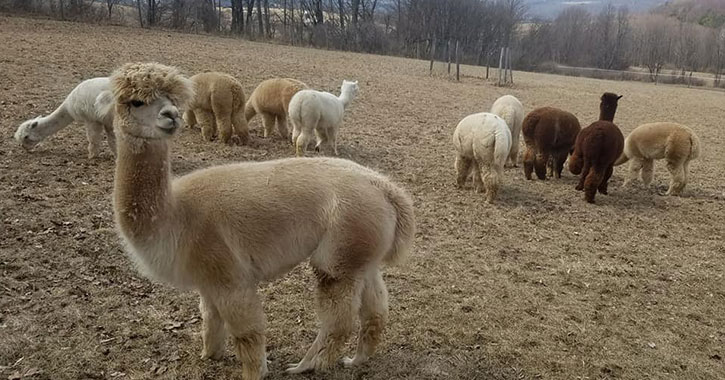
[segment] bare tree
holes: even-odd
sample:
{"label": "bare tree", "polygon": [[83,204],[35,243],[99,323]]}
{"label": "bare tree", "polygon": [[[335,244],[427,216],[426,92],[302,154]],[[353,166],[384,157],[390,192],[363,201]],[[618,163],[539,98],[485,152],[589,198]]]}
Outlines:
{"label": "bare tree", "polygon": [[241,35],[244,31],[244,7],[243,0],[231,0],[232,16],[231,30],[232,34]]}

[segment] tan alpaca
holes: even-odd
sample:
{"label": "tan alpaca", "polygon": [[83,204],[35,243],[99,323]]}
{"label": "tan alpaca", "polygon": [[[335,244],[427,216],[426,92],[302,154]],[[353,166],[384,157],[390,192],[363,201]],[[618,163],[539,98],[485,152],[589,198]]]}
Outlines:
{"label": "tan alpaca", "polygon": [[276,122],[279,135],[286,139],[289,138],[287,123],[288,109],[289,103],[293,96],[299,91],[308,88],[306,84],[297,80],[289,78],[273,78],[264,81],[258,85],[249,98],[245,107],[245,117],[248,123],[256,114],[261,114],[263,119],[264,133],[265,138],[271,134]]}
{"label": "tan alpaca", "polygon": [[623,185],[627,186],[641,174],[644,185],[649,186],[653,179],[653,170],[654,160],[665,159],[667,163],[667,168],[671,175],[671,179],[667,195],[679,195],[688,181],[689,162],[700,155],[700,141],[696,134],[688,127],[674,123],[661,122],[641,125],[632,131],[625,140],[624,151],[615,164],[620,165],[630,160],[629,173]]}
{"label": "tan alpaca", "polygon": [[112,84],[116,100],[118,153],[115,176],[114,207],[117,228],[128,251],[142,272],[150,277],[178,287],[197,290],[201,297],[203,358],[222,357],[226,334],[231,334],[236,352],[242,364],[242,376],[244,380],[260,379],[267,371],[263,310],[257,291],[258,283],[278,277],[308,258],[318,282],[316,297],[321,327],[316,339],[302,360],[288,369],[292,373],[328,368],[335,364],[353,328],[354,314],[359,314],[361,327],[355,357],[344,360],[347,365],[361,364],[374,352],[388,316],[387,293],[381,273],[382,264],[393,264],[403,259],[409,251],[416,231],[412,201],[404,191],[376,172],[346,160],[327,158],[296,158],[254,163],[242,163],[211,167],[172,180],[170,169],[170,138],[181,124],[178,111],[191,99],[192,84],[173,68],[154,63],[125,65],[112,75]]}
{"label": "tan alpaca", "polygon": [[206,72],[192,76],[191,79],[194,84],[195,96],[184,116],[186,124],[193,127],[198,121],[201,126],[203,138],[210,142],[218,130],[220,142],[226,143],[247,144],[249,139],[247,123],[243,113],[245,97],[241,83],[235,78],[227,74],[216,72]]}

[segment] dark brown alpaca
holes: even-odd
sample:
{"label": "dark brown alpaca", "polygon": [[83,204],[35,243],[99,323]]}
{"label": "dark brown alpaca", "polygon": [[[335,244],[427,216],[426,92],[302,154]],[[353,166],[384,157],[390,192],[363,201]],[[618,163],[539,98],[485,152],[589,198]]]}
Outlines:
{"label": "dark brown alpaca", "polygon": [[600,110],[600,120],[581,130],[576,140],[574,151],[569,162],[569,169],[574,174],[582,174],[579,183],[576,187],[577,190],[584,190],[586,202],[593,203],[597,190],[603,194],[607,194],[608,181],[612,175],[614,163],[623,152],[624,140],[623,134],[613,122],[614,116],[617,110],[618,100],[622,97],[612,93],[606,93],[601,97]]}
{"label": "dark brown alpaca", "polygon": [[532,111],[524,118],[522,129],[526,150],[524,154],[524,172],[527,179],[531,180],[531,174],[535,170],[537,177],[542,180],[546,180],[546,171],[547,165],[551,165],[552,175],[560,179],[564,163],[574,144],[576,138],[581,128],[578,119],[571,113],[552,107],[542,107]]}

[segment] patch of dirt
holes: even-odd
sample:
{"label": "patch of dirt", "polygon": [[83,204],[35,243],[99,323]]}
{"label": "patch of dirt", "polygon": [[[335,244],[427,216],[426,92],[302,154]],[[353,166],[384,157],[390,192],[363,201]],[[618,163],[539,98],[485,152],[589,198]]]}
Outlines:
{"label": "patch of dirt", "polygon": [[[223,38],[0,16],[0,378],[65,379],[240,378],[240,365],[229,349],[222,362],[202,362],[198,297],[142,279],[122,251],[113,226],[111,199],[114,165],[107,148],[101,160],[87,160],[85,129],[76,123],[53,136],[32,152],[23,151],[11,138],[16,127],[26,119],[51,112],[80,80],[107,74],[127,61],[151,60],[176,65],[190,75],[205,70],[223,70],[242,80],[248,95],[261,80],[274,76],[295,77],[318,89],[337,92],[342,79],[360,80],[361,92],[347,112],[339,140],[341,155],[385,173],[409,190],[415,200],[419,231],[410,263],[386,271],[391,310],[390,325],[374,359],[361,367],[299,377],[320,379],[426,379],[721,378],[725,372],[725,274],[723,158],[725,154],[723,94],[711,91],[516,72],[516,85],[509,89],[495,87],[481,79],[482,68],[465,67],[459,84],[440,74],[430,78],[424,61],[272,45]],[[597,118],[599,97],[605,90],[623,94],[616,120],[625,134],[642,122],[673,121],[690,125],[701,137],[704,155],[691,166],[691,180],[682,197],[662,197],[669,178],[661,162],[656,164],[656,189],[620,189],[626,168],[616,167],[608,196],[597,195],[597,205],[588,205],[574,188],[576,178],[567,173],[562,180],[526,182],[521,168],[507,170],[497,205],[490,206],[469,189],[456,190],[451,135],[458,121],[470,113],[486,111],[497,97],[511,92],[530,110],[547,104],[573,111],[585,125]],[[282,373],[286,364],[300,359],[316,334],[312,277],[304,264],[282,278],[262,287],[268,322],[269,379],[293,378]],[[198,130],[184,130],[173,144],[175,174],[226,162],[293,156],[292,145],[279,139],[262,139],[257,117],[251,147],[229,147],[203,141]]]}

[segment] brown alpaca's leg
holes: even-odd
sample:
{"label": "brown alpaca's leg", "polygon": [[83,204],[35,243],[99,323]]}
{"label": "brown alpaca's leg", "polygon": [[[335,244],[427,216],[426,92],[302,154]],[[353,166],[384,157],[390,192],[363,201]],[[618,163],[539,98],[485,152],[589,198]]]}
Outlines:
{"label": "brown alpaca's leg", "polygon": [[471,171],[472,167],[473,160],[462,156],[457,156],[455,162],[455,167],[457,175],[457,188],[463,188],[468,177]]}
{"label": "brown alpaca's leg", "polygon": [[267,365],[265,349],[264,317],[261,303],[255,288],[233,290],[217,295],[214,302],[232,337],[237,356],[242,363],[242,380],[259,380],[267,374]]}
{"label": "brown alpaca's leg", "polygon": [[562,152],[558,152],[553,155],[553,176],[558,179],[560,179],[568,153],[568,151],[564,151]]}
{"label": "brown alpaca's leg", "polygon": [[653,180],[654,175],[653,171],[654,161],[653,159],[643,160],[642,165],[641,174],[642,180],[645,186],[649,187]]}
{"label": "brown alpaca's leg", "polygon": [[527,180],[531,180],[534,167],[535,154],[533,149],[527,146],[524,155],[523,159],[524,173]]}
{"label": "brown alpaca's leg", "polygon": [[272,133],[273,130],[275,126],[275,115],[266,112],[262,112],[263,126],[264,129],[263,134],[264,138],[268,138]]}
{"label": "brown alpaca's leg", "polygon": [[349,278],[333,278],[316,268],[315,272],[318,281],[317,292],[317,302],[318,314],[321,324],[317,337],[301,361],[297,364],[293,364],[287,369],[287,373],[300,373],[312,370],[322,370],[327,369],[334,365],[340,356],[341,352],[353,330],[354,315],[360,307],[361,281]]}
{"label": "brown alpaca's leg", "polygon": [[601,183],[598,188],[599,193],[606,195],[608,194],[608,180],[610,179],[613,172],[613,166],[609,166],[606,171],[603,178]]}
{"label": "brown alpaca's leg", "polygon": [[584,184],[585,200],[589,203],[594,203],[595,195],[599,186],[602,182],[604,175],[604,170],[596,167],[592,167],[589,171]]}
{"label": "brown alpaca's leg", "polygon": [[194,112],[198,121],[201,126],[201,131],[203,139],[207,141],[211,141],[214,139],[216,131],[216,122],[213,113],[205,110],[198,109]]}
{"label": "brown alpaca's leg", "polygon": [[282,114],[277,116],[276,121],[277,125],[277,129],[279,133],[282,138],[287,139],[289,138],[289,134],[288,130],[287,121],[286,115]]}
{"label": "brown alpaca's leg", "polygon": [[583,164],[583,165],[579,181],[575,189],[579,191],[584,190],[585,184],[586,179],[589,174],[591,167],[591,166],[588,160],[585,160]]}
{"label": "brown alpaca's leg", "polygon": [[671,175],[671,179],[668,191],[667,191],[666,195],[679,195],[681,191],[684,187],[686,182],[684,165],[679,162],[674,162],[668,161],[667,168]]}
{"label": "brown alpaca's leg", "polygon": [[104,126],[98,123],[90,122],[86,124],[86,128],[88,143],[88,158],[93,159],[99,156],[100,154],[103,132],[104,134]]}
{"label": "brown alpaca's leg", "polygon": [[643,162],[641,159],[633,157],[630,161],[628,169],[628,173],[623,184],[625,187],[629,185],[638,177],[643,166]]}
{"label": "brown alpaca's leg", "polygon": [[549,152],[545,151],[540,151],[536,153],[534,167],[537,177],[541,180],[546,180],[547,165],[549,161],[550,156]]}
{"label": "brown alpaca's leg", "polygon": [[222,319],[217,308],[211,299],[202,295],[200,301],[200,310],[202,318],[202,330],[203,350],[201,356],[202,359],[211,359],[218,360],[223,358],[226,335],[226,330]]}
{"label": "brown alpaca's leg", "polygon": [[104,125],[105,134],[106,134],[107,143],[110,149],[113,156],[115,157],[117,153],[116,146],[116,139],[115,134],[113,129],[113,125]]}
{"label": "brown alpaca's leg", "polygon": [[360,321],[360,327],[357,345],[357,350],[355,355],[352,359],[348,358],[343,359],[344,366],[354,366],[365,362],[374,353],[376,348],[379,343],[388,318],[388,293],[380,271],[377,267],[367,275],[362,292],[361,302],[359,315]]}

